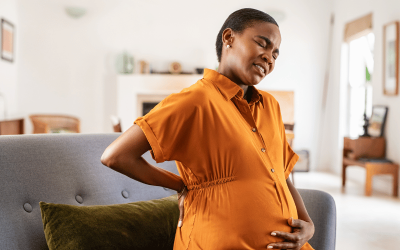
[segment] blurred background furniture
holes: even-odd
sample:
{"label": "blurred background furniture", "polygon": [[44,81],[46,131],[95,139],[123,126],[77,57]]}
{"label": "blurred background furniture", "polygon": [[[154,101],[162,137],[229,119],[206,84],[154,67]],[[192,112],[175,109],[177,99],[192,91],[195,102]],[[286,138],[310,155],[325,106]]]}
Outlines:
{"label": "blurred background furniture", "polygon": [[29,117],[32,122],[33,126],[33,133],[80,133],[80,122],[79,118],[71,116],[65,115],[56,115],[43,114],[39,115],[30,115]]}
{"label": "blurred background furniture", "polygon": [[121,123],[120,119],[116,116],[112,115],[110,118],[112,123],[114,133],[115,132],[122,132]]}
{"label": "blurred background furniture", "polygon": [[285,125],[285,129],[294,131],[293,130],[294,123],[294,91],[284,91],[268,90],[264,90],[273,96],[278,102],[279,104],[283,122]]}
{"label": "blurred background furniture", "polygon": [[11,135],[24,134],[24,119],[22,118],[18,119],[14,119],[4,120],[0,120],[0,135]]}
{"label": "blurred background furniture", "polygon": [[[293,141],[295,137],[294,130],[294,124],[295,126],[294,117],[294,91],[287,91],[265,90],[270,94],[278,101],[282,117],[282,120],[284,124],[285,128],[286,139],[291,148],[293,149]],[[294,185],[294,172],[308,172],[309,158],[309,154],[298,154],[300,158],[294,167],[291,173],[291,179]],[[305,164],[308,167],[304,168]],[[299,170],[299,165],[301,166]]]}
{"label": "blurred background furniture", "polygon": [[0,98],[1,102],[0,109],[2,109],[0,115],[0,135],[12,135],[23,134],[24,132],[24,118],[14,118],[16,117],[11,118],[7,116],[6,99],[4,94],[0,92]]}
{"label": "blurred background furniture", "polygon": [[286,138],[288,142],[291,147],[293,146],[294,132],[294,92],[292,91],[285,91],[265,90],[270,94],[277,100],[279,104],[283,122],[285,127],[286,137]]}
{"label": "blurred background furniture", "polygon": [[342,187],[345,188],[346,178],[346,168],[349,166],[358,166],[366,169],[366,176],[365,195],[369,197],[372,193],[372,178],[374,175],[389,174],[393,176],[393,196],[398,197],[398,176],[399,168],[398,164],[393,163],[389,160],[384,158],[385,156],[385,137],[360,137],[355,140],[345,136],[344,141],[342,171]]}
{"label": "blurred background furniture", "polygon": [[290,146],[291,148],[292,146],[292,145],[294,137],[294,124],[284,124],[285,130],[286,138]]}
{"label": "blurred background furniture", "polygon": [[295,166],[296,172],[308,172],[309,170],[309,161],[310,155],[309,150],[295,150],[295,153],[299,156],[299,160],[297,162]]}

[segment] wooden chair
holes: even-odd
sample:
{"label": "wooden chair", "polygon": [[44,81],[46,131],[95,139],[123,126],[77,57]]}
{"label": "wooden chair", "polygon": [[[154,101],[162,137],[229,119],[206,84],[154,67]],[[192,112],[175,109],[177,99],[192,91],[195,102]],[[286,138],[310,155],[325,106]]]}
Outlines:
{"label": "wooden chair", "polygon": [[29,117],[32,122],[33,126],[33,134],[42,133],[63,133],[67,132],[74,133],[80,133],[80,122],[79,118],[71,116],[63,115],[30,115]]}
{"label": "wooden chair", "polygon": [[120,119],[116,116],[112,115],[110,118],[112,123],[114,133],[115,132],[122,132],[121,124]]}
{"label": "wooden chair", "polygon": [[24,134],[24,118],[20,118],[18,119],[4,120],[0,120],[0,135],[11,135]]}

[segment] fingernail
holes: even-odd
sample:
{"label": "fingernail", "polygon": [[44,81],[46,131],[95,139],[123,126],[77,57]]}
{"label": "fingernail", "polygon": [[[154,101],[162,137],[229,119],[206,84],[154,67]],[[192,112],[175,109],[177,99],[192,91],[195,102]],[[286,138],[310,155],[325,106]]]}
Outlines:
{"label": "fingernail", "polygon": [[273,248],[273,246],[269,246],[266,248],[271,249]]}
{"label": "fingernail", "polygon": [[178,227],[182,227],[183,222],[180,220],[178,223]]}
{"label": "fingernail", "polygon": [[272,236],[276,236],[276,233],[274,232],[271,233]]}

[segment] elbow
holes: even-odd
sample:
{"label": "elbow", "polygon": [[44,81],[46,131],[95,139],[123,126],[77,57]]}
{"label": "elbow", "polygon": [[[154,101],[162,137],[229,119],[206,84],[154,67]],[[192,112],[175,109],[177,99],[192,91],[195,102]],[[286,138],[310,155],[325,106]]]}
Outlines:
{"label": "elbow", "polygon": [[116,164],[116,158],[115,152],[114,154],[110,148],[107,148],[103,153],[100,159],[102,164],[110,168],[114,168]]}

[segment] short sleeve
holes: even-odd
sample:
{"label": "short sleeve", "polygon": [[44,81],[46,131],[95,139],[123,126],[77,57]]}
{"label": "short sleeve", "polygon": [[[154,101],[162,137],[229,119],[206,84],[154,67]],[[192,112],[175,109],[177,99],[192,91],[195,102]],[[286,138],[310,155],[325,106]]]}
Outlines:
{"label": "short sleeve", "polygon": [[202,95],[197,93],[193,88],[189,87],[176,94],[171,94],[159,103],[148,113],[145,116],[137,118],[133,123],[136,124],[142,129],[151,147],[151,154],[154,160],[158,163],[173,160],[178,160],[188,146],[193,130],[194,125],[198,122],[196,109],[197,111],[201,102]]}
{"label": "short sleeve", "polygon": [[299,156],[293,151],[288,142],[287,142],[285,129],[284,124],[282,120],[280,108],[278,103],[279,118],[281,134],[281,136],[283,143],[283,160],[285,179],[287,179],[288,178],[294,167],[299,158]]}
{"label": "short sleeve", "polygon": [[285,178],[286,179],[288,178],[294,167],[299,158],[299,157],[291,148],[286,139],[285,137],[284,140],[284,154]]}

